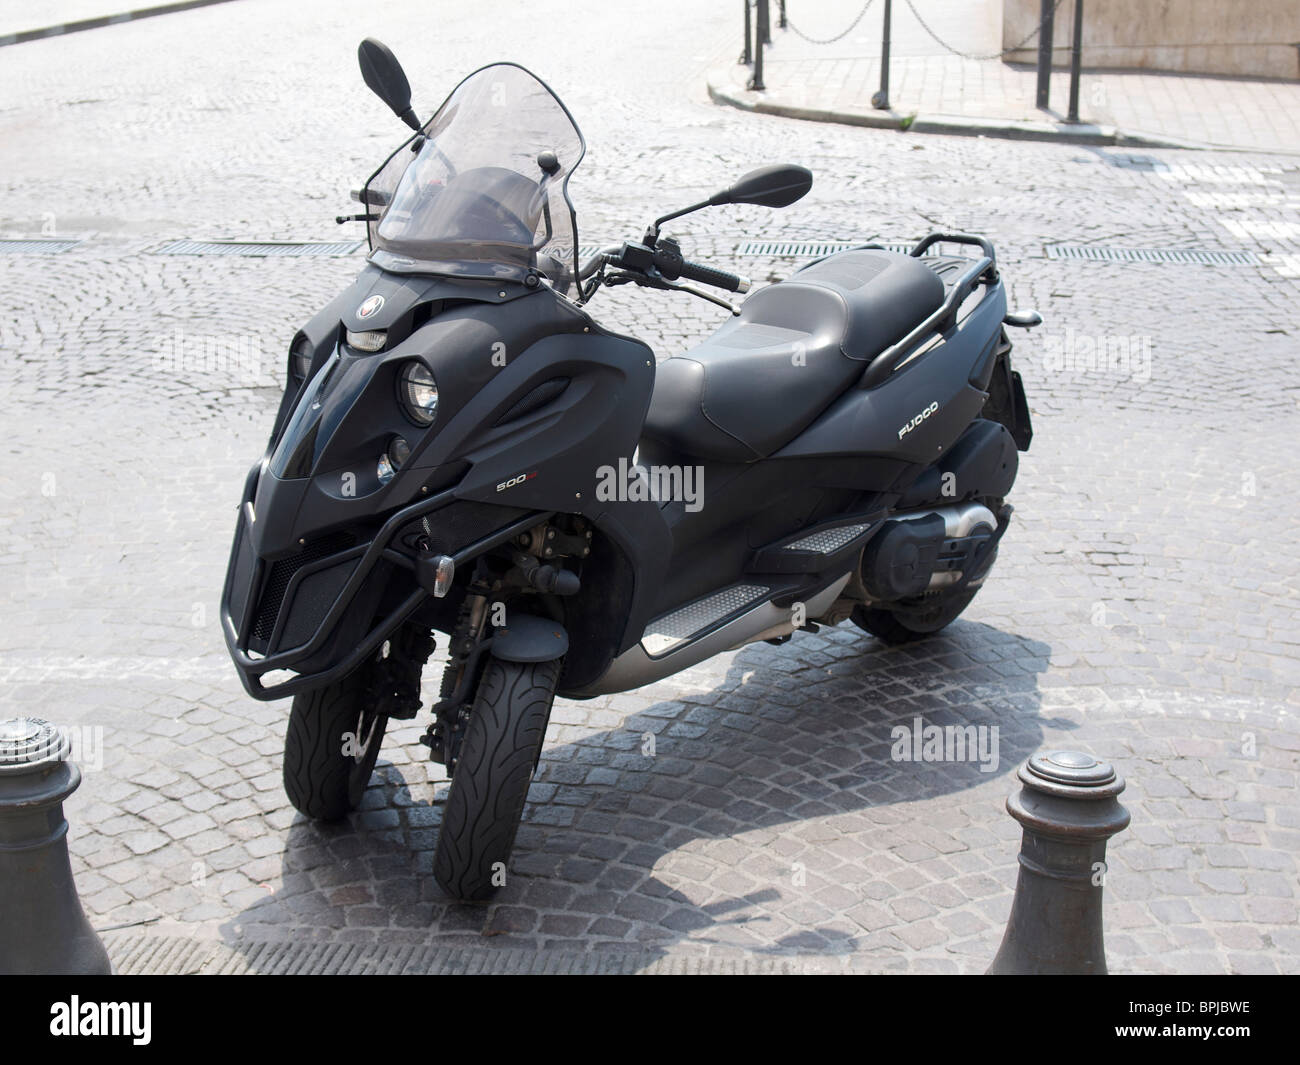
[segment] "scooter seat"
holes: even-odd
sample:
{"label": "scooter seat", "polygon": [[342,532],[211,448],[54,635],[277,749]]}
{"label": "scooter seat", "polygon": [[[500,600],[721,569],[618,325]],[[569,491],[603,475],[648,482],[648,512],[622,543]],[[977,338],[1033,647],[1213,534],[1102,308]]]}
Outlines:
{"label": "scooter seat", "polygon": [[918,258],[888,251],[866,250],[840,252],[796,272],[791,278],[757,291],[745,302],[741,312],[695,348],[660,363],[643,434],[685,455],[725,462],[751,462],[773,454],[800,433],[861,375],[867,362],[903,336],[942,305],[945,288],[939,277]]}

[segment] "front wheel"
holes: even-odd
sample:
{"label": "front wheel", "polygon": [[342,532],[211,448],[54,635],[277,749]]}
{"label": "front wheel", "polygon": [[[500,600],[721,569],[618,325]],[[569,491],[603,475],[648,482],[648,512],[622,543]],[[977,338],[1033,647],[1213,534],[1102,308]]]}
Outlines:
{"label": "front wheel", "polygon": [[327,821],[337,820],[358,807],[375,766],[388,718],[377,709],[370,683],[372,666],[367,664],[342,680],[294,697],[286,733],[283,772],[285,792],[295,808],[310,818]]}
{"label": "front wheel", "polygon": [[434,878],[447,893],[461,900],[482,900],[491,897],[505,883],[505,871],[521,819],[528,791],[540,754],[561,668],[561,660],[537,663],[515,663],[488,657],[457,758],[433,862]]}

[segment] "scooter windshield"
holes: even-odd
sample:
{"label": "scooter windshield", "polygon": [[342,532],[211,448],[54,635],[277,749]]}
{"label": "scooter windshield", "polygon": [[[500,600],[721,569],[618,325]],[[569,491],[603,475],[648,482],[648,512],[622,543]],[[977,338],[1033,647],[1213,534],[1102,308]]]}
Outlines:
{"label": "scooter windshield", "polygon": [[481,68],[460,83],[416,137],[399,148],[369,180],[362,197],[373,215],[369,227],[372,261],[388,271],[521,281],[531,272],[540,273],[562,290],[577,276],[576,216],[567,192],[568,178],[583,157],[586,143],[571,116],[553,92],[530,72],[514,64],[502,63]]}

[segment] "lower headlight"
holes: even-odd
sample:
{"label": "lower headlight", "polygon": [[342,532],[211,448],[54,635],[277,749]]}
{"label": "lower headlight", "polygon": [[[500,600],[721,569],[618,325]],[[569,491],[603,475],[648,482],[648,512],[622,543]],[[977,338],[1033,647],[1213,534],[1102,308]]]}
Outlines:
{"label": "lower headlight", "polygon": [[381,485],[386,485],[392,480],[396,472],[409,458],[410,450],[408,443],[401,436],[394,436],[390,442],[385,454],[381,455],[377,463],[376,474]]}
{"label": "lower headlight", "polygon": [[421,362],[413,360],[404,365],[400,373],[399,396],[403,410],[407,417],[417,425],[424,427],[431,425],[436,417],[439,395],[436,381],[431,371]]}

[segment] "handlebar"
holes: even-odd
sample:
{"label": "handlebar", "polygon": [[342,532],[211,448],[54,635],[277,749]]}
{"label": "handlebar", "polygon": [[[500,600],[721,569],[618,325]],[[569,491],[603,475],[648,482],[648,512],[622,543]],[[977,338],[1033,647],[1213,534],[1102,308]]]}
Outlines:
{"label": "handlebar", "polygon": [[698,282],[732,292],[746,293],[752,283],[745,277],[684,259],[676,242],[663,238],[653,248],[645,244],[626,242],[621,245],[602,249],[580,267],[579,280],[587,280],[603,266],[608,265],[653,279],[672,282],[681,279]]}
{"label": "handlebar", "polygon": [[747,278],[700,264],[682,260],[677,269],[679,277],[720,288],[731,292],[744,293],[749,290],[751,283]]}

